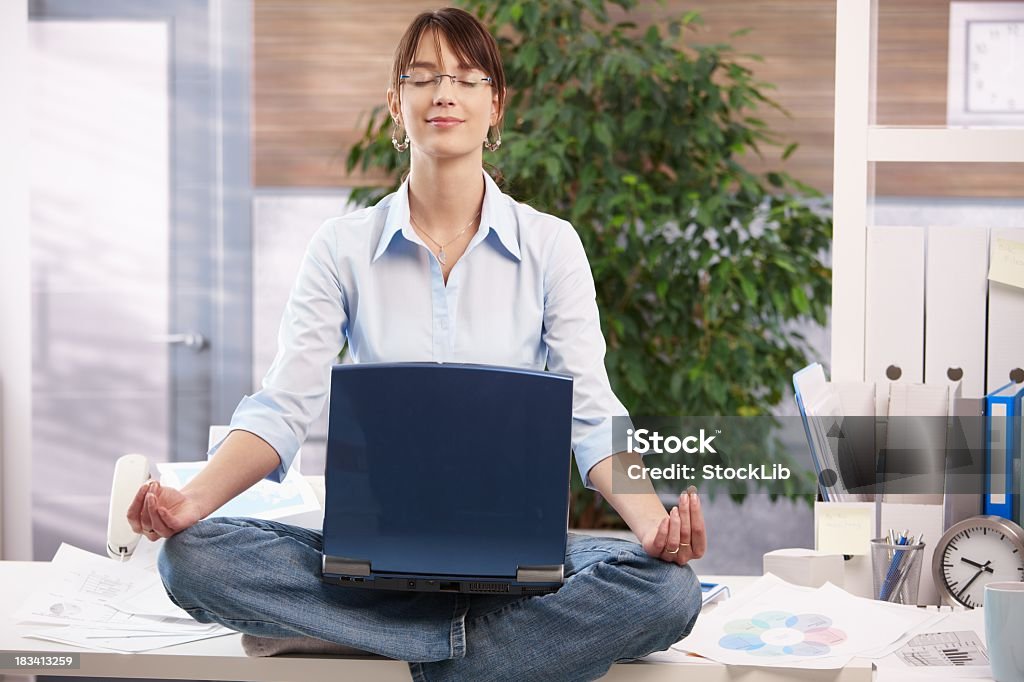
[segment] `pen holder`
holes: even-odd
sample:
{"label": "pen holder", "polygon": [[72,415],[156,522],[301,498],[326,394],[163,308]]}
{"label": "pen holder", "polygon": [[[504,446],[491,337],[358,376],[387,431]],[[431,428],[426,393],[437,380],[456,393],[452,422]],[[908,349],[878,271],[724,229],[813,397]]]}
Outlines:
{"label": "pen holder", "polygon": [[902,604],[917,605],[921,571],[924,543],[900,545],[891,543],[887,538],[871,539],[871,549],[874,598],[885,601]]}

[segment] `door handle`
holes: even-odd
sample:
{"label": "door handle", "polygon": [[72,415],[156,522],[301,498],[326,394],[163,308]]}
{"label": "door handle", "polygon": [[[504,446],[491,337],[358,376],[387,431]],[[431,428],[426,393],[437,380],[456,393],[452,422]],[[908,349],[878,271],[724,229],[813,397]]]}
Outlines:
{"label": "door handle", "polygon": [[197,350],[205,348],[208,344],[204,336],[198,333],[178,333],[166,335],[150,337],[150,341],[158,343],[165,343],[171,345],[180,345]]}

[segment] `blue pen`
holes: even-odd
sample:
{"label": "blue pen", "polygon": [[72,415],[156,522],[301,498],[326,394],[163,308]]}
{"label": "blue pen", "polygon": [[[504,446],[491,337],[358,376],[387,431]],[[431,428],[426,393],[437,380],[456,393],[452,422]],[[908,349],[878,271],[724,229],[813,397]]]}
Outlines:
{"label": "blue pen", "polygon": [[[899,567],[902,561],[902,555],[907,553],[895,550],[881,590],[880,597],[882,600],[887,601],[891,595],[892,587],[896,577],[899,573]],[[895,544],[903,546],[908,544],[907,531],[905,531],[897,540]]]}
{"label": "blue pen", "polygon": [[[902,559],[900,568],[890,593],[894,594],[899,593],[905,583],[908,579],[911,572],[914,561],[914,557],[911,551],[904,552],[907,556]],[[909,540],[907,544],[915,546],[923,545],[923,536],[925,535],[921,534]]]}
{"label": "blue pen", "polygon": [[[897,549],[890,549],[892,553],[889,566],[882,584],[880,591],[879,598],[884,601],[888,600],[893,577],[897,569],[898,559],[899,554]],[[892,544],[897,545],[902,545],[902,539],[898,536]]]}

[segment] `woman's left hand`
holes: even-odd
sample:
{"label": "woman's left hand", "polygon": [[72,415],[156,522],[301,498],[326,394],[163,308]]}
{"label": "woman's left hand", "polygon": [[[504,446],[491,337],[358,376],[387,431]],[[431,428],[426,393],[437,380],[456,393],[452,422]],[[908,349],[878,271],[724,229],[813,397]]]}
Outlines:
{"label": "woman's left hand", "polygon": [[694,487],[691,495],[684,491],[679,497],[679,504],[671,509],[670,513],[657,524],[650,527],[641,539],[644,550],[650,555],[682,566],[692,559],[698,559],[704,555],[707,545],[706,531],[699,498]]}

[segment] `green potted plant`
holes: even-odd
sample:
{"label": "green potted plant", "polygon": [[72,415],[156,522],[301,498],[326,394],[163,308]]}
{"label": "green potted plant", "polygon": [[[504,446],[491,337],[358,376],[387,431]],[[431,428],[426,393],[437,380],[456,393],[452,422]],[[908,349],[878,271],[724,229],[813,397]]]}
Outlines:
{"label": "green potted plant", "polygon": [[[467,0],[460,4],[483,20],[498,38],[508,78],[509,98],[501,151],[490,157],[503,190],[534,207],[570,220],[580,234],[593,270],[608,349],[606,363],[614,390],[632,414],[656,416],[697,415],[766,416],[784,396],[793,372],[805,364],[811,350],[796,327],[807,320],[825,324],[831,292],[831,272],[823,260],[831,244],[831,220],[816,191],[780,171],[753,173],[742,165],[745,155],[783,144],[757,115],[759,107],[781,108],[764,93],[772,86],[758,81],[727,44],[688,44],[685,39],[701,21],[695,12],[643,30],[627,19],[636,0],[568,0],[544,2],[491,2]],[[390,143],[390,119],[380,106],[370,116],[362,140],[350,150],[347,169],[382,170],[395,180],[389,187],[355,189],[353,200],[369,204],[395,189],[408,158],[395,154]],[[600,528],[618,524],[609,506],[574,477],[573,526]],[[781,448],[765,454],[765,461],[784,461],[790,456]],[[607,6],[621,7],[627,20],[612,22]],[[789,144],[781,157],[787,159],[797,146]],[[808,489],[793,481],[786,490]]]}

